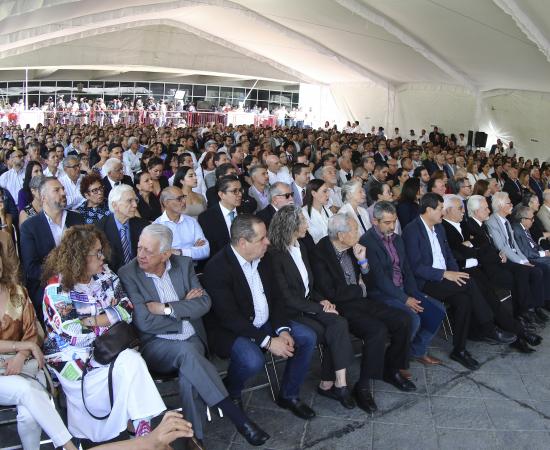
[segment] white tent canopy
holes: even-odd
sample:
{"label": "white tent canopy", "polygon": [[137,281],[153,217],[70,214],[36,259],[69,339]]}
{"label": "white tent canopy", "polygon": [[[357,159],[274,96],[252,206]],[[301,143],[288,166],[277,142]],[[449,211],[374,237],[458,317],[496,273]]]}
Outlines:
{"label": "white tent canopy", "polygon": [[546,146],[550,139],[550,128],[546,124],[550,111],[550,2],[538,0],[154,0],[4,0],[0,5],[0,69],[34,68],[47,72],[63,69],[87,68],[91,73],[96,68],[116,74],[126,71],[154,72],[177,75],[201,74],[277,81],[283,83],[302,83],[301,104],[315,107],[319,120],[359,120],[363,126],[380,125],[403,130],[426,128],[435,124],[449,132],[480,130],[490,133],[489,144],[498,136],[506,140],[512,139],[525,156],[546,157]]}

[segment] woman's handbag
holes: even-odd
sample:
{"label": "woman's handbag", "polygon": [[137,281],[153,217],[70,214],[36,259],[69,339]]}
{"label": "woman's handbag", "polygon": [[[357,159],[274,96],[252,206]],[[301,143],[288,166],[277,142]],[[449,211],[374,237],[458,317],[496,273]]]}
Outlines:
{"label": "woman's handbag", "polygon": [[115,361],[119,354],[123,351],[129,348],[133,348],[139,346],[139,338],[133,326],[127,322],[121,321],[111,326],[106,332],[96,338],[92,345],[92,350],[90,358],[85,363],[82,375],[81,386],[81,393],[84,406],[89,415],[98,420],[103,420],[109,417],[110,412],[104,416],[97,416],[91,413],[86,405],[84,390],[84,380],[88,370],[89,361],[92,357],[98,363],[104,365],[109,364],[108,381],[108,388],[111,411],[114,404],[113,397],[112,374]]}

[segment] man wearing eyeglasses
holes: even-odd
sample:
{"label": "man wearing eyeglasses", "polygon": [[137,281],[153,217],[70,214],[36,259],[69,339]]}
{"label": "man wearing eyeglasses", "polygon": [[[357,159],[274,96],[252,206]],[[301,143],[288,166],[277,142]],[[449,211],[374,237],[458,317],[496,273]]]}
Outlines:
{"label": "man wearing eyeglasses", "polygon": [[265,208],[257,212],[256,214],[265,224],[267,229],[269,228],[270,222],[277,211],[284,206],[289,205],[293,205],[294,201],[292,189],[287,183],[281,182],[277,182],[270,187],[268,195],[269,203]]}
{"label": "man wearing eyeglasses", "polygon": [[67,208],[72,210],[78,207],[84,200],[84,198],[80,191],[80,186],[83,176],[80,171],[80,161],[77,156],[69,155],[63,161],[63,173],[58,178],[64,187],[67,199]]}
{"label": "man wearing eyeglasses", "polygon": [[8,166],[11,167],[8,171],[3,173],[0,177],[0,186],[5,189],[7,189],[13,198],[17,200],[19,191],[23,187],[23,183],[25,174],[23,154],[20,150],[15,149],[10,153],[6,154],[6,158],[8,161]]}

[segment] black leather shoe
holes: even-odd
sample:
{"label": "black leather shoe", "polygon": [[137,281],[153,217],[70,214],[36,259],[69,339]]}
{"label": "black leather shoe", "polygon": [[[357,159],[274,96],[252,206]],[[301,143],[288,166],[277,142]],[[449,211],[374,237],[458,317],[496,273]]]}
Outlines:
{"label": "black leather shoe", "polygon": [[455,361],[462,365],[466,368],[470,370],[476,370],[480,368],[479,364],[466,350],[460,351],[455,350],[450,354],[450,358]]}
{"label": "black leather shoe", "polygon": [[537,317],[546,323],[550,319],[548,315],[546,315],[541,307],[537,307],[536,309],[535,307],[535,313]]}
{"label": "black leather shoe", "polygon": [[492,344],[510,344],[514,342],[517,338],[515,334],[502,330],[495,326],[492,331],[488,333],[484,336],[483,340]]}
{"label": "black leather shoe", "polygon": [[314,411],[305,404],[296,398],[291,399],[287,399],[280,397],[277,400],[277,405],[282,408],[290,410],[292,413],[298,417],[306,420],[311,419],[316,415]]}
{"label": "black leather shoe", "polygon": [[333,385],[330,389],[324,390],[319,387],[316,389],[319,395],[339,401],[341,405],[347,409],[353,409],[356,405],[347,386],[341,387],[339,388]]}
{"label": "black leather shoe", "polygon": [[536,328],[537,324],[532,316],[530,316],[528,312],[518,315],[518,319],[525,329],[532,330],[530,329],[534,330]]}
{"label": "black leather shoe", "polygon": [[537,326],[543,326],[547,323],[537,315],[533,309],[532,311],[528,311],[522,315],[525,317],[533,324]]}
{"label": "black leather shoe", "polygon": [[353,392],[358,406],[363,410],[368,413],[372,413],[377,412],[378,408],[371,393],[369,389],[365,388],[361,388],[355,385]]}
{"label": "black leather shoe", "polygon": [[266,432],[262,430],[259,426],[252,421],[248,420],[242,426],[236,427],[238,432],[243,436],[250,445],[256,446],[260,446],[264,444],[270,437]]}
{"label": "black leather shoe", "polygon": [[527,342],[524,338],[521,337],[511,344],[510,343],[510,347],[517,350],[521,353],[529,354],[535,352],[535,350],[529,346]]}
{"label": "black leather shoe", "polygon": [[408,380],[401,375],[397,370],[397,372],[384,374],[383,379],[387,383],[391,384],[400,390],[406,392],[411,392],[417,389],[415,385],[412,381]]}
{"label": "black leather shoe", "polygon": [[532,346],[539,346],[542,341],[542,337],[534,333],[526,331],[524,331],[523,336],[522,336],[527,343]]}

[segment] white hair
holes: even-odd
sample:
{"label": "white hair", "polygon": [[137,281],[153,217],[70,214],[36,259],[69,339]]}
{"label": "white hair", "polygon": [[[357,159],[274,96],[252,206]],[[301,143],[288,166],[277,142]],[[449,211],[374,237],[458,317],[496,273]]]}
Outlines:
{"label": "white hair", "polygon": [[494,212],[499,212],[504,205],[505,204],[509,201],[509,197],[508,193],[504,192],[497,192],[493,195],[492,200],[492,207]]}
{"label": "white hair", "polygon": [[113,203],[118,202],[121,200],[123,194],[127,192],[134,192],[134,190],[131,186],[124,184],[120,184],[120,185],[113,187],[110,192],[108,196],[108,202],[109,210],[114,213]]}
{"label": "white hair", "polygon": [[328,219],[328,233],[329,239],[334,241],[338,239],[338,233],[343,233],[351,231],[350,221],[354,219],[350,215],[346,214],[335,214]]}
{"label": "white hair", "polygon": [[444,210],[446,210],[451,207],[454,206],[453,202],[457,201],[461,204],[462,200],[458,195],[452,194],[445,194],[443,197],[444,203],[444,207],[443,205]]}
{"label": "white hair", "polygon": [[471,216],[475,215],[475,211],[476,212],[481,208],[481,204],[483,200],[487,200],[484,196],[480,195],[473,195],[469,197],[467,204],[468,214]]}
{"label": "white hair", "polygon": [[104,172],[107,176],[117,165],[122,165],[122,161],[120,159],[116,158],[109,158],[104,164],[102,168],[103,174]]}
{"label": "white hair", "polygon": [[353,195],[354,193],[363,188],[362,183],[362,182],[358,180],[353,179],[348,181],[341,187],[341,192],[343,201],[345,202],[349,201],[349,197]]}
{"label": "white hair", "polygon": [[163,252],[171,250],[172,246],[173,238],[173,234],[172,230],[168,227],[164,225],[158,224],[151,224],[144,228],[141,235],[147,235],[156,239],[159,243],[159,251]]}
{"label": "white hair", "polygon": [[138,138],[134,136],[132,136],[128,138],[128,146],[130,146],[134,143],[137,143],[138,142]]}

